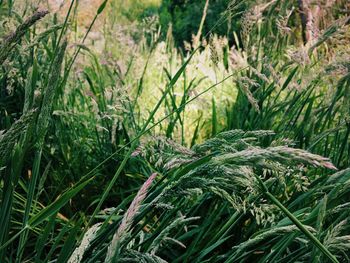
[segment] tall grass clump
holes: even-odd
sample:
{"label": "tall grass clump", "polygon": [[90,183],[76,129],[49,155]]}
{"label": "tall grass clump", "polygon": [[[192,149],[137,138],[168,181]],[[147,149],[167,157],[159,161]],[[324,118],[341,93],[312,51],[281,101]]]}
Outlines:
{"label": "tall grass clump", "polygon": [[[51,1],[40,4],[39,10],[33,2],[0,1],[0,226],[0,262],[294,262],[348,262],[350,258],[349,210],[350,154],[349,94],[350,88],[349,7],[346,1],[336,1],[333,6],[323,2],[310,5],[309,1],[226,1],[227,9],[217,16],[213,27],[208,29],[208,18],[212,24],[214,1],[202,1],[201,16],[192,37],[178,46],[177,34],[171,31],[182,26],[169,24],[165,30],[161,26],[169,1],[127,1],[119,10],[120,0],[91,1],[91,10],[86,11],[83,2],[72,0],[58,6]],[[173,22],[180,10],[170,10]],[[159,19],[156,5],[161,6]]]}

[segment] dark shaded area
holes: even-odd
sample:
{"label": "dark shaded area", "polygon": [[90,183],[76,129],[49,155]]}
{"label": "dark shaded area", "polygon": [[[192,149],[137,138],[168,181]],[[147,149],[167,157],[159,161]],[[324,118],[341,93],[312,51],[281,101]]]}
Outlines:
{"label": "dark shaded area", "polygon": [[[205,0],[163,0],[159,11],[160,23],[164,35],[165,35],[170,25],[172,25],[173,37],[177,46],[183,46],[183,42],[186,41],[190,42],[193,35],[197,34],[199,26],[203,13],[203,9],[205,4]],[[244,4],[235,10],[233,15],[229,10],[230,0],[210,0],[207,14],[203,29],[202,36],[208,36],[208,34],[213,33],[223,36],[227,36],[231,42],[232,40],[232,32],[238,30],[239,26],[239,19],[230,19],[230,16],[239,14],[240,10],[243,10]]]}

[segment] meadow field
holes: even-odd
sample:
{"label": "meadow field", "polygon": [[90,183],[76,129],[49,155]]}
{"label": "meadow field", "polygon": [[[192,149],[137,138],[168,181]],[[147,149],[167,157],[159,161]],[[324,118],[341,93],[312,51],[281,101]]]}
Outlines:
{"label": "meadow field", "polygon": [[115,0],[0,0],[0,262],[72,263],[117,262],[174,263],[225,262],[291,263],[350,262],[350,1],[344,0]]}

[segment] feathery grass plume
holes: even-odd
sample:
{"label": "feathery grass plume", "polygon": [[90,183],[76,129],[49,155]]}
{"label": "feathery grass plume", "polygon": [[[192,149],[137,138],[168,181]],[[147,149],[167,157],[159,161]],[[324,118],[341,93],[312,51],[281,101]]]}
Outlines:
{"label": "feathery grass plume", "polygon": [[[209,163],[196,168],[184,175],[178,180],[173,182],[167,186],[164,190],[154,201],[155,202],[164,198],[171,198],[175,196],[188,197],[190,198],[196,195],[201,195],[206,192],[210,192],[224,200],[226,200],[238,211],[246,211],[248,207],[251,207],[251,197],[260,195],[260,186],[251,168],[244,166],[238,166],[235,168],[222,165],[218,165],[210,161]],[[263,204],[259,203],[251,208],[249,211],[254,212],[251,214],[259,216],[261,223],[264,224],[273,220],[268,216],[272,210],[262,208]],[[266,215],[262,215],[261,210],[270,211]]]}
{"label": "feathery grass plume", "polygon": [[239,211],[242,210],[242,206],[244,211],[245,210],[245,206],[244,202],[241,198],[234,195],[229,194],[221,185],[217,186],[209,186],[208,189],[209,187],[208,191],[211,192],[220,197],[224,200],[227,200],[235,209]]}
{"label": "feathery grass plume", "polygon": [[76,248],[73,253],[70,257],[68,261],[68,263],[80,263],[83,258],[85,251],[89,248],[92,241],[93,241],[97,234],[102,224],[103,223],[99,223],[95,224],[90,228],[88,230],[84,235],[84,236],[79,246],[79,247]]}
{"label": "feathery grass plume", "polygon": [[347,233],[347,231],[349,227],[349,220],[348,218],[341,221],[329,230],[326,235],[324,239],[324,243],[327,248],[331,251],[336,254],[345,254],[349,251],[350,247],[350,235],[342,235],[343,233]]}
{"label": "feathery grass plume", "polygon": [[[199,219],[201,217],[195,217],[185,218],[185,216],[181,216],[173,221],[172,223],[162,230],[162,232],[158,234],[154,240],[153,240],[151,245],[150,246],[150,254],[155,255],[160,247],[164,245],[168,240],[166,239],[168,235],[173,229],[181,227],[181,225],[187,223],[187,222],[191,222]],[[180,242],[181,245],[184,246],[184,245]],[[180,241],[176,242],[177,243]]]}
{"label": "feathery grass plume", "polygon": [[329,76],[333,78],[336,77],[343,76],[347,75],[350,71],[350,54],[348,54],[345,52],[334,57],[332,61],[327,65],[325,66],[324,71],[325,73],[331,75]]}
{"label": "feathery grass plume", "polygon": [[244,13],[241,22],[241,34],[243,42],[244,45],[247,46],[249,42],[249,36],[255,24],[262,18],[262,13],[273,3],[277,0],[273,0],[265,4],[259,4],[255,5],[246,11]]}
{"label": "feathery grass plume", "polygon": [[305,66],[310,64],[311,62],[310,58],[308,54],[308,50],[307,47],[303,46],[301,47],[292,47],[287,49],[286,52],[286,56],[293,62],[302,66]]}
{"label": "feathery grass plume", "polygon": [[8,131],[0,133],[0,166],[5,164],[10,156],[13,148],[17,140],[21,134],[25,131],[27,127],[32,121],[35,115],[36,111],[35,109],[29,111],[24,114],[14,123],[12,125]]}
{"label": "feathery grass plume", "polygon": [[309,54],[310,54],[319,46],[332,37],[342,28],[350,21],[350,16],[346,16],[348,17],[341,18],[337,20],[330,26],[322,32],[322,34],[316,39],[314,44],[309,48],[308,53]]}
{"label": "feathery grass plume", "polygon": [[254,138],[254,139],[261,138],[269,136],[275,135],[275,132],[271,130],[260,130],[248,131],[244,131],[240,129],[234,129],[236,130],[225,131],[220,133],[215,137],[222,138],[223,138],[231,143],[239,139],[243,139]]}
{"label": "feathery grass plume", "polygon": [[136,195],[125,214],[116,233],[115,233],[111,242],[108,248],[107,254],[104,262],[114,262],[116,256],[118,256],[120,252],[120,245],[128,235],[134,219],[137,214],[140,207],[147,194],[148,189],[149,189],[157,175],[156,173],[153,173],[146,181],[142,186]]}
{"label": "feathery grass plume", "polygon": [[148,253],[144,253],[134,250],[128,249],[123,253],[123,257],[119,259],[118,263],[119,262],[125,262],[129,263],[133,262],[138,263],[166,263],[168,262],[164,260],[158,256]]}
{"label": "feathery grass plume", "polygon": [[[267,83],[269,83],[269,80],[267,76],[259,71],[254,67],[250,65],[249,68],[258,78]],[[249,78],[248,78],[244,80],[247,81],[249,84],[249,81],[253,81],[253,82],[255,81]],[[244,78],[246,78],[245,76]]]}
{"label": "feathery grass plume", "polygon": [[249,36],[255,24],[261,17],[261,12],[259,12],[259,9],[255,6],[252,8],[251,8],[244,13],[242,18],[241,25],[241,34],[242,40],[244,45],[247,46],[249,41]]}
{"label": "feathery grass plume", "polygon": [[172,160],[165,162],[163,166],[165,170],[169,170],[180,167],[183,165],[187,164],[193,161],[194,160],[193,158],[191,159],[184,157],[186,158],[182,158],[181,155],[175,158],[171,158],[171,159]]}
{"label": "feathery grass plume", "polygon": [[218,134],[213,138],[207,140],[201,144],[195,145],[193,148],[194,151],[201,154],[208,152],[214,151],[229,152],[235,152],[239,149],[243,149],[250,145],[254,145],[257,139],[273,135],[276,134],[272,131],[267,130],[245,131],[238,129],[222,132]]}
{"label": "feathery grass plume", "polygon": [[276,153],[284,158],[289,158],[294,160],[298,162],[310,164],[316,167],[321,167],[333,170],[338,170],[332,163],[329,158],[323,157],[319,155],[310,153],[310,152],[304,150],[281,146],[277,146],[277,147],[268,148],[274,153]]}
{"label": "feathery grass plume", "polygon": [[322,156],[310,153],[304,150],[292,148],[284,146],[277,146],[275,147],[271,147],[264,149],[256,147],[251,147],[245,150],[239,152],[233,153],[227,153],[213,158],[216,162],[223,163],[235,164],[240,165],[261,165],[265,166],[267,165],[263,160],[268,159],[275,162],[279,162],[283,163],[288,162],[298,162],[310,164],[317,167],[322,167],[334,170],[338,169],[330,162],[329,158],[322,157]]}
{"label": "feathery grass plume", "polygon": [[[138,148],[134,151],[133,156],[141,155],[142,157],[146,158],[149,162],[153,164],[158,168],[168,170],[174,168],[192,161],[196,159],[195,152],[185,147],[166,137],[160,136],[152,136],[145,139]],[[173,157],[176,156],[176,158]]]}
{"label": "feathery grass plume", "polygon": [[292,29],[289,27],[288,26],[288,22],[290,17],[294,11],[294,5],[287,13],[285,16],[281,15],[279,15],[279,17],[276,22],[277,27],[281,33],[281,34],[286,35],[291,33]]}
{"label": "feathery grass plume", "polygon": [[247,67],[249,67],[248,58],[247,52],[235,49],[236,48],[232,47],[231,48],[229,52],[229,59],[230,67],[237,70],[241,70]]}
{"label": "feathery grass plume", "polygon": [[[244,242],[243,242],[239,245],[232,248],[235,250],[234,255],[239,255],[243,253],[246,249],[250,248],[254,248],[258,243],[267,239],[270,239],[277,236],[282,236],[291,233],[299,233],[300,231],[297,227],[293,225],[288,225],[290,226],[276,226],[264,231],[261,233],[259,233],[248,240]],[[309,231],[314,232],[316,231],[313,228],[309,226],[305,226]]]}
{"label": "feathery grass plume", "polygon": [[[258,225],[263,225],[272,224],[281,214],[276,207],[272,208],[271,204],[266,203],[266,200],[261,200],[257,203],[252,202],[251,197],[261,198],[262,191],[260,182],[257,178],[264,178],[266,184],[276,182],[283,187],[278,187],[278,194],[283,194],[288,200],[293,193],[289,188],[293,186],[296,191],[304,191],[308,185],[308,179],[304,178],[298,167],[293,169],[289,166],[294,163],[301,164],[310,164],[314,166],[335,169],[334,165],[326,158],[305,151],[284,146],[278,146],[266,148],[261,148],[255,144],[260,142],[256,139],[273,135],[273,131],[262,131],[244,132],[241,130],[234,130],[221,133],[214,138],[210,139],[201,145],[192,148],[198,155],[197,159],[209,154],[213,155],[210,160],[204,164],[192,167],[192,170],[183,175],[177,180],[172,182],[163,189],[162,193],[152,202],[157,202],[163,198],[167,198],[171,196],[187,196],[193,194],[192,190],[197,189],[206,192],[211,192],[220,197],[227,200],[238,211],[245,211],[248,209],[255,218]],[[252,196],[247,198],[247,193]],[[172,158],[177,159],[176,154]]]}
{"label": "feathery grass plume", "polygon": [[345,211],[349,211],[350,207],[350,202],[346,202],[348,203],[344,203],[339,205],[335,207],[329,211],[328,212],[329,215],[332,216],[335,214],[341,213]]}
{"label": "feathery grass plume", "polygon": [[36,12],[30,17],[26,20],[12,33],[5,37],[1,44],[0,45],[0,64],[4,64],[3,63],[6,59],[14,47],[20,40],[23,36],[29,29],[32,25],[34,25],[37,21],[41,19],[49,13],[47,10],[42,10]]}
{"label": "feathery grass plume", "polygon": [[37,126],[37,147],[39,148],[43,145],[48,126],[54,99],[56,89],[59,83],[62,65],[67,45],[67,39],[62,44],[53,63],[53,68],[47,84],[46,89],[42,92],[44,92],[41,109],[38,117]]}
{"label": "feathery grass plume", "polygon": [[[255,86],[259,85],[257,83],[248,78],[241,78],[236,82],[238,87],[240,88],[240,89],[245,95],[249,102],[257,112],[260,112],[260,108],[259,107],[258,102],[254,97],[250,89],[252,88],[251,84],[254,84]],[[249,79],[249,81],[246,80]]]}

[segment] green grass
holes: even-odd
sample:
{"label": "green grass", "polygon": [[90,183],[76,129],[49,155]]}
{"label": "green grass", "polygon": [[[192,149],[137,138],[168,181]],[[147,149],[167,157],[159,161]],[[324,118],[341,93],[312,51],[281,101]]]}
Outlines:
{"label": "green grass", "polygon": [[[228,43],[226,39],[211,35],[204,36],[208,42],[197,48],[186,43],[186,50],[175,47],[171,32],[161,37],[156,18],[137,20],[143,7],[129,3],[123,7],[131,12],[125,15],[128,22],[115,20],[111,14],[118,0],[102,1],[81,39],[77,39],[76,11],[79,1],[72,1],[63,18],[24,6],[26,17],[21,19],[16,2],[0,1],[1,38],[0,50],[0,262],[348,262],[350,258],[349,212],[350,202],[349,138],[350,130],[349,114],[350,68],[348,42],[349,18],[336,10],[344,8],[341,3],[332,9],[323,29],[313,44],[303,46],[301,39],[299,16],[292,1],[274,1],[267,5],[258,5],[253,1],[245,1],[246,11],[242,14],[234,14],[234,5],[218,19],[218,25],[234,17],[240,17],[241,31],[234,33],[235,43]],[[89,35],[100,31],[104,44],[92,43]],[[261,19],[257,21],[254,11],[260,11]],[[158,1],[147,1],[152,5]]]}

